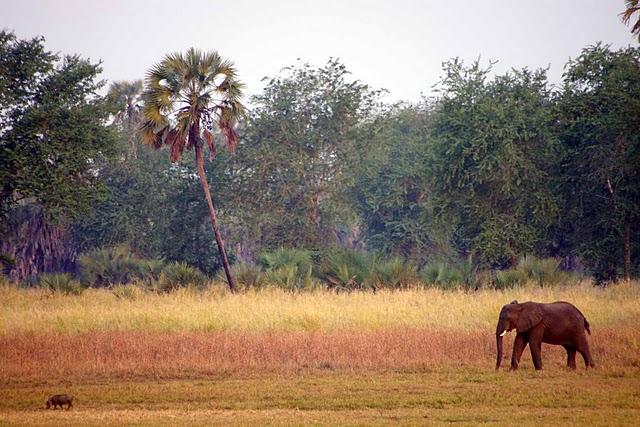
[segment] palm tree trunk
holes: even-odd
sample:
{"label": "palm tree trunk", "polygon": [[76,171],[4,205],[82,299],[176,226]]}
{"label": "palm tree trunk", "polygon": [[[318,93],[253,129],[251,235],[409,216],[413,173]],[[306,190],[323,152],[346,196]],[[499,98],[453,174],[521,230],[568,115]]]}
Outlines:
{"label": "palm tree trunk", "polygon": [[232,274],[224,246],[224,243],[218,227],[216,211],[215,210],[207,181],[204,168],[204,157],[201,143],[195,143],[195,152],[196,156],[197,170],[205,196],[205,197],[209,211],[211,221],[224,270],[227,278],[229,289],[234,293],[237,289],[235,279]]}

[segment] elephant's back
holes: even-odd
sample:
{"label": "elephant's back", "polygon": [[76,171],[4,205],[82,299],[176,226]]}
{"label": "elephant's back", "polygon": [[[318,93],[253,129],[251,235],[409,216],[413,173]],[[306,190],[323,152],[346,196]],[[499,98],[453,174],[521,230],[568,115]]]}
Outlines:
{"label": "elephant's back", "polygon": [[551,306],[552,311],[557,311],[576,314],[575,315],[579,316],[580,320],[585,320],[586,318],[580,310],[576,306],[569,302],[565,301],[557,301],[546,305]]}

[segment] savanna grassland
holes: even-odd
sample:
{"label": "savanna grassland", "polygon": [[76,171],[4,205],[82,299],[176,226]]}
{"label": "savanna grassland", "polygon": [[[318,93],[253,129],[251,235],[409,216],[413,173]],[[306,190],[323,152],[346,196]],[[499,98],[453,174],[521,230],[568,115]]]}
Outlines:
{"label": "savanna grassland", "polygon": [[[333,294],[326,291],[293,293],[273,289],[232,294],[214,288],[203,291],[182,290],[162,295],[130,288],[90,289],[75,297],[9,287],[0,288],[0,423],[29,425],[216,424],[494,424],[633,425],[640,417],[640,285],[636,282],[601,288],[584,285],[559,288],[526,287],[512,290],[446,291],[427,289]],[[586,371],[580,359],[578,371],[566,370],[564,349],[543,345],[543,372],[534,371],[527,351],[518,372],[495,371],[495,323],[501,306],[514,299],[543,301],[566,300],[575,303],[591,322],[590,344],[598,368]],[[57,392],[75,395],[74,409],[67,411],[44,411],[45,398]],[[505,342],[505,357],[510,357],[512,333]]]}

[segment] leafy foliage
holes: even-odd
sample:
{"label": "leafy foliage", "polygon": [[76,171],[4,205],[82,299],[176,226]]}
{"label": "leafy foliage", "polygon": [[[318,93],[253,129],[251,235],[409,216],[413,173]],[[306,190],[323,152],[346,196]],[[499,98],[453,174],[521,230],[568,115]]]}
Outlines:
{"label": "leafy foliage", "polygon": [[568,153],[563,175],[563,192],[566,199],[565,217],[576,252],[584,258],[599,280],[614,280],[622,266],[627,277],[631,276],[632,265],[638,265],[638,251],[640,247],[637,226],[640,215],[640,121],[634,118],[640,117],[640,48],[629,48],[612,52],[609,47],[598,44],[583,50],[580,56],[568,63],[560,108],[564,130],[563,141]]}
{"label": "leafy foliage", "polygon": [[159,278],[160,274],[164,267],[164,263],[159,260],[140,259],[131,252],[130,248],[125,245],[121,245],[116,247],[98,249],[82,255],[78,258],[79,276],[82,283],[88,286],[99,287],[105,287],[120,284],[125,284],[132,281],[141,280],[150,283]]}
{"label": "leafy foliage", "polygon": [[[621,13],[622,22],[627,25],[632,24],[631,32],[638,37],[638,41],[640,41],[640,0],[625,0],[625,5],[626,7],[625,11]],[[635,24],[632,19],[635,15],[636,19]]]}
{"label": "leafy foliage", "polygon": [[293,249],[279,249],[271,252],[265,252],[260,255],[258,259],[259,264],[263,266],[266,271],[264,279],[266,283],[271,284],[289,290],[294,290],[307,289],[313,286],[312,275],[313,268],[311,254],[309,250]]}
{"label": "leafy foliage", "polygon": [[71,274],[67,273],[47,273],[41,274],[38,278],[39,284],[42,287],[57,293],[62,293],[66,295],[79,295],[84,291],[85,287],[79,282],[73,278]]}
{"label": "leafy foliage", "polygon": [[425,165],[429,156],[428,120],[429,114],[426,105],[394,108],[369,125],[371,138],[364,140],[357,151],[359,158],[353,161],[348,173],[352,176],[349,193],[363,226],[363,230],[368,246],[383,253],[391,253],[414,259],[423,259],[434,250],[436,237],[430,227],[431,219],[428,203],[429,186],[427,172]]}
{"label": "leafy foliage", "polygon": [[470,261],[465,262],[459,261],[434,260],[426,264],[421,271],[421,278],[426,285],[430,285],[446,289],[452,289],[460,287],[467,288],[478,285],[477,279],[474,275],[474,268]]}
{"label": "leafy foliage", "polygon": [[109,112],[105,99],[97,94],[102,84],[97,78],[101,67],[77,56],[60,57],[44,50],[42,38],[19,40],[14,35],[3,30],[0,35],[0,128],[0,208],[4,213],[23,200],[43,206],[50,217],[77,217],[88,210],[100,186],[94,168],[97,162],[113,152],[115,135],[105,124]]}
{"label": "leafy foliage", "polygon": [[190,287],[200,288],[204,287],[207,282],[207,277],[196,268],[190,266],[185,263],[177,262],[173,262],[164,267],[157,283],[157,289],[164,292],[175,290],[181,288]]}
{"label": "leafy foliage", "polygon": [[329,287],[339,290],[375,289],[378,281],[376,266],[379,260],[377,256],[371,253],[365,252],[359,252],[352,250],[340,248],[333,248],[328,250],[323,254],[320,266],[320,275],[327,283]]}
{"label": "leafy foliage", "polygon": [[[241,262],[242,263],[237,263],[232,266],[233,273],[237,280],[238,285],[246,289],[251,288],[259,289],[262,288],[268,284],[263,271],[259,265]],[[219,281],[225,280],[219,272],[217,279]]]}
{"label": "leafy foliage", "polygon": [[463,254],[471,252],[478,261],[486,266],[504,266],[514,263],[520,253],[543,251],[548,230],[558,214],[557,199],[549,179],[558,157],[559,144],[554,127],[554,104],[544,71],[516,70],[488,81],[491,68],[483,69],[477,61],[467,68],[458,59],[445,64],[445,75],[441,81],[440,96],[433,114],[431,129],[432,143],[428,172],[432,190],[431,202],[440,228],[448,230],[455,248]]}
{"label": "leafy foliage", "polygon": [[359,81],[350,81],[346,67],[337,60],[331,59],[325,66],[316,68],[306,64],[286,68],[282,75],[268,79],[264,91],[252,99],[254,107],[249,116],[235,161],[236,195],[242,200],[243,208],[238,214],[260,248],[296,247],[317,248],[335,243],[335,228],[354,216],[340,198],[347,168],[351,167],[349,154],[360,135],[360,126],[371,118],[376,109],[378,93]]}
{"label": "leafy foliage", "polygon": [[392,289],[404,289],[417,283],[419,279],[416,266],[412,262],[400,257],[393,257],[393,258],[381,260],[376,266],[377,285],[380,287],[386,287]]}
{"label": "leafy foliage", "polygon": [[498,289],[508,288],[529,283],[533,283],[540,287],[566,285],[573,284],[579,281],[577,275],[568,273],[560,270],[560,260],[553,258],[542,259],[532,256],[527,256],[520,259],[518,265],[511,269],[496,272],[494,282],[494,286]]}

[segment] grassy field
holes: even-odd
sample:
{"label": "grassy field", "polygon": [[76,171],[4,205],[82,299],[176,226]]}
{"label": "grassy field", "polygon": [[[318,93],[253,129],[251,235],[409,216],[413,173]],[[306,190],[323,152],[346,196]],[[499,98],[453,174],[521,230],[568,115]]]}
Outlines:
{"label": "grassy field", "polygon": [[[129,290],[90,290],[79,296],[51,295],[43,291],[0,288],[0,424],[47,425],[198,424],[202,425],[257,424],[287,425],[296,424],[490,424],[637,425],[640,408],[640,283],[629,283],[603,289],[584,286],[553,289],[530,288],[507,291],[448,292],[426,289],[391,292],[338,294],[323,292],[293,294],[274,290],[233,295],[220,290],[180,292],[160,295]],[[500,307],[513,299],[542,301],[569,300],[577,305],[593,325],[590,341],[598,369],[570,371],[564,368],[566,356],[561,348],[543,345],[544,372],[534,372],[528,352],[524,355],[519,372],[495,371],[495,324]],[[56,392],[76,395],[75,407],[69,411],[44,411],[44,400]],[[510,357],[512,333],[505,342],[505,356]]]}

